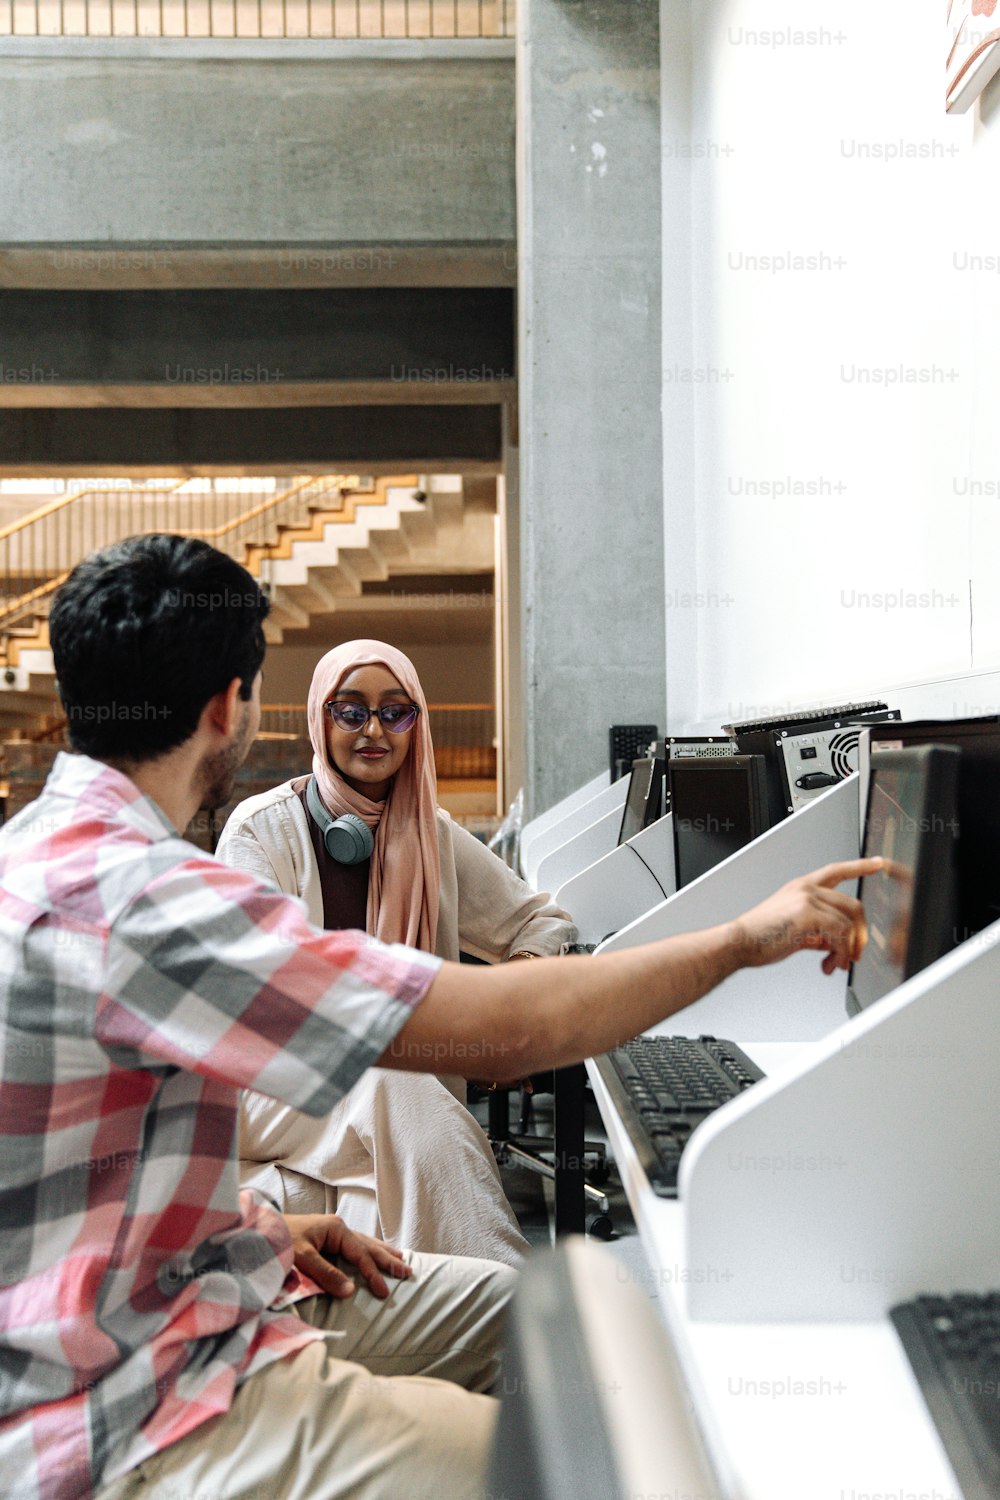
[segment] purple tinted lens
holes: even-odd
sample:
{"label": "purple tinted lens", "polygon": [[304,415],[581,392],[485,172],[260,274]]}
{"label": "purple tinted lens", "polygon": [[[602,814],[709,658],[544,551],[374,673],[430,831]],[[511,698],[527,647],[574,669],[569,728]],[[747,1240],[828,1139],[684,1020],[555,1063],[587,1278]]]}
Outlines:
{"label": "purple tinted lens", "polygon": [[411,728],[418,717],[419,708],[414,705],[390,704],[376,710],[370,710],[362,704],[333,702],[326,705],[327,710],[334,721],[342,730],[355,732],[365,727],[374,712],[385,729],[394,733],[402,733]]}
{"label": "purple tinted lens", "polygon": [[414,705],[388,705],[379,710],[379,717],[382,724],[389,732],[401,733],[406,731],[412,727],[418,716],[418,707]]}
{"label": "purple tinted lens", "polygon": [[330,703],[325,706],[332,719],[342,730],[358,730],[366,725],[370,716],[367,709],[355,704]]}

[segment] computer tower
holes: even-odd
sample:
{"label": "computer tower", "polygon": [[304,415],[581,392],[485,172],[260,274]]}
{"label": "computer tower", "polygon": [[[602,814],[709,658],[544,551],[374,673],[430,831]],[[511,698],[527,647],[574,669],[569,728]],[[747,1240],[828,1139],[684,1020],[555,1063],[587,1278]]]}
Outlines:
{"label": "computer tower", "polygon": [[[802,804],[793,801],[785,766],[785,755],[781,746],[786,739],[812,736],[819,760],[822,746],[824,762],[831,768],[825,774],[842,779],[834,769],[833,750],[836,742],[832,737],[853,726],[863,726],[900,718],[899,710],[889,710],[885,703],[873,700],[791,712],[783,717],[766,718],[722,726],[734,737],[740,753],[764,755],[767,769],[768,814],[771,825],[782,820]],[[827,780],[820,785],[798,787],[797,791],[809,793],[804,800],[809,800],[835,781]]]}
{"label": "computer tower", "polygon": [[861,737],[863,725],[827,729],[801,735],[783,735],[779,743],[782,759],[787,812],[797,812],[810,801],[858,770]]}
{"label": "computer tower", "polygon": [[629,774],[634,760],[644,756],[658,736],[658,727],[654,724],[617,724],[609,727],[609,769],[612,783]]}

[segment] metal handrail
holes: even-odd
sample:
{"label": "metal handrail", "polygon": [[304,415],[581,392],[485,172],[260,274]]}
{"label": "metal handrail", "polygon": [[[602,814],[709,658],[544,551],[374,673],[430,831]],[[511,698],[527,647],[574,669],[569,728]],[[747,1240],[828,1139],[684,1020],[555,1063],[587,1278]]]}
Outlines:
{"label": "metal handrail", "polygon": [[[218,527],[209,529],[199,529],[193,532],[181,529],[180,535],[193,535],[207,540],[220,538],[240,525],[258,517],[314,484],[322,483],[329,488],[331,479],[335,484],[338,479],[354,478],[356,476],[334,476],[318,478],[311,476],[278,495],[274,496]],[[351,488],[340,483],[337,487],[342,493],[344,488]]]}
{"label": "metal handrail", "polygon": [[[322,482],[327,485],[341,479],[340,489],[356,487],[359,476],[335,476],[309,476],[233,519],[215,530],[199,530],[193,534],[206,537],[221,536],[242,522],[253,518],[276,506],[312,484]],[[0,545],[9,537],[87,496],[112,493],[105,487],[89,487],[69,493],[56,499],[0,529]],[[119,494],[148,494],[158,496],[176,495],[189,481],[185,479],[170,487],[149,488],[140,482],[112,492]],[[182,530],[179,534],[189,534]]]}
{"label": "metal handrail", "polygon": [[[89,495],[105,494],[109,493],[107,486],[94,486],[70,492],[17,519],[0,529],[0,543],[19,532]],[[149,492],[163,495],[174,494],[189,481],[180,479],[174,486]],[[142,484],[135,484],[122,493],[145,492]]]}

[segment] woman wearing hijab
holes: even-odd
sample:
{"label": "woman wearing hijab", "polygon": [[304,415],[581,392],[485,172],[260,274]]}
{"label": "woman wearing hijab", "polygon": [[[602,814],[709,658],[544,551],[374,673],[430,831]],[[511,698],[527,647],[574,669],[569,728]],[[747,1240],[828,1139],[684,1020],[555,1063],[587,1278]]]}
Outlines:
{"label": "woman wearing hijab", "polygon": [[[437,806],[435,769],[426,702],[415,670],[405,654],[382,642],[360,639],[330,650],[315,668],[308,698],[308,729],[313,752],[312,773],[242,802],[226,822],[217,857],[303,898],[313,925],[329,929],[353,928],[456,961],[461,950],[491,962],[556,954],[577,935],[567,914],[520,881],[507,866]],[[390,1071],[371,1068],[331,1115],[318,1121],[261,1095],[245,1094],[241,1117],[241,1183],[267,1192],[285,1212],[336,1212],[353,1228],[410,1248],[517,1263],[526,1248],[504,1194],[488,1140],[464,1104],[463,1079]],[[484,1056],[483,1077],[496,1071]]]}

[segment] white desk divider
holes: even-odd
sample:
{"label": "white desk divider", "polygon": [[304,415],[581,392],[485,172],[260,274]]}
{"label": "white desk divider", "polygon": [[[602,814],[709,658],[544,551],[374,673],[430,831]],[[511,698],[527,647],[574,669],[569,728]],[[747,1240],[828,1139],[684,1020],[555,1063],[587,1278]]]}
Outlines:
{"label": "white desk divider", "polygon": [[[858,777],[854,775],[835,786],[627,926],[599,947],[601,952],[610,952],[729,921],[770,895],[783,883],[829,862],[858,858]],[[822,975],[817,955],[803,952],[776,966],[742,970],[702,999],[669,1019],[672,1034],[694,1036],[706,1033],[739,1041],[808,1041],[822,1037],[843,1022],[846,978],[842,970],[831,976]]]}
{"label": "white desk divider", "polygon": [[539,864],[536,871],[535,888],[541,891],[553,891],[616,847],[622,820],[622,809],[618,806],[598,817],[595,822],[546,855]]}
{"label": "white desk divider", "polygon": [[598,943],[610,932],[616,932],[662,902],[675,891],[675,879],[672,828],[672,814],[668,814],[567,881],[555,894],[556,903],[572,915],[582,942]]}
{"label": "white desk divider", "polygon": [[546,857],[590,828],[609,813],[617,813],[617,824],[612,838],[591,857],[577,864],[558,880],[557,885],[616,844],[630,778],[625,777],[606,787],[585,803],[577,807],[564,818],[541,833],[522,858],[522,868],[529,883],[540,889],[555,889],[539,885],[541,864]]}
{"label": "white desk divider", "polygon": [[610,772],[605,770],[542,813],[523,825],[520,836],[521,866],[522,870],[526,868],[525,859],[530,852],[535,840],[577,808],[588,802],[601,791],[610,785]]}
{"label": "white desk divider", "polygon": [[705,1120],[682,1156],[679,1191],[685,1209],[686,1262],[707,1274],[687,1287],[690,1316],[709,1321],[853,1321],[880,1318],[891,1305],[923,1293],[1000,1288],[1000,1163],[997,1145],[997,1059],[1000,1053],[1000,921],[968,941]]}

